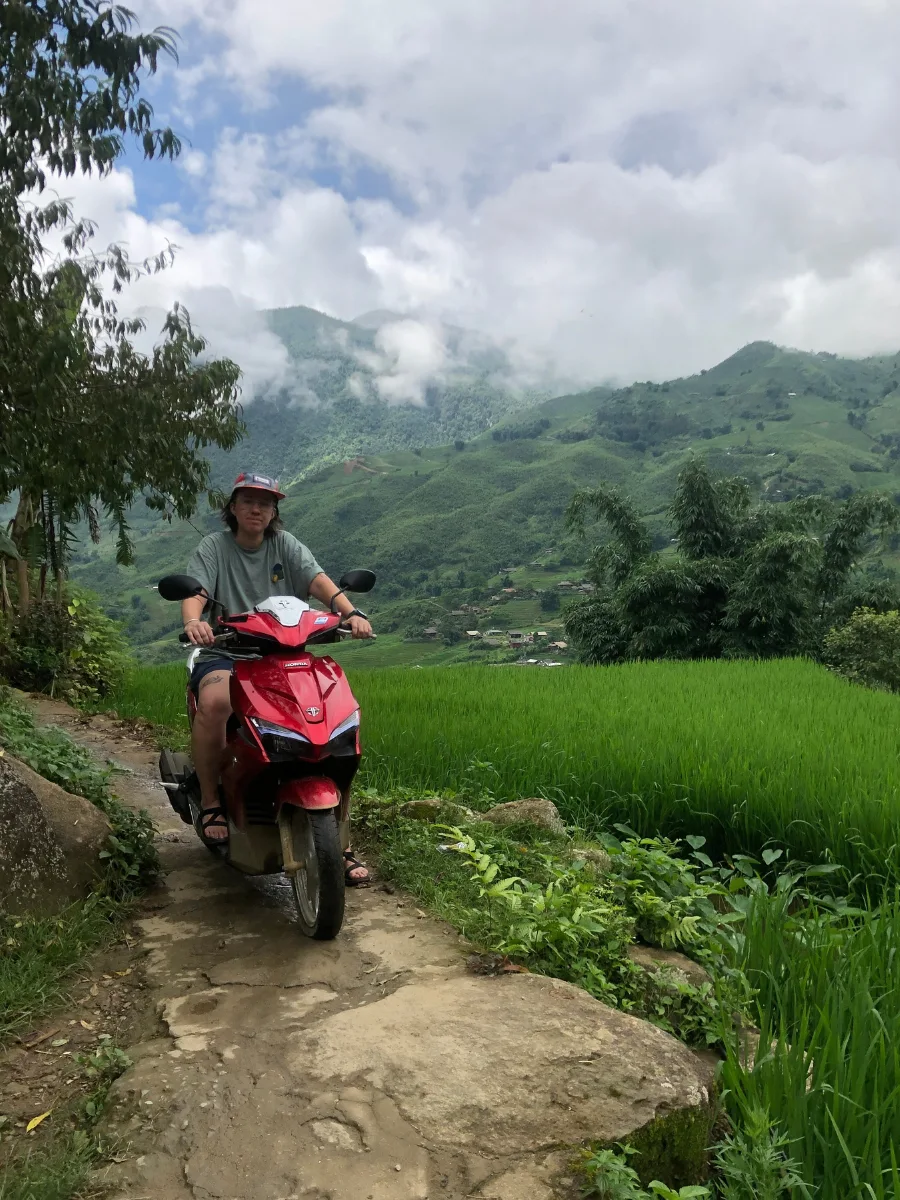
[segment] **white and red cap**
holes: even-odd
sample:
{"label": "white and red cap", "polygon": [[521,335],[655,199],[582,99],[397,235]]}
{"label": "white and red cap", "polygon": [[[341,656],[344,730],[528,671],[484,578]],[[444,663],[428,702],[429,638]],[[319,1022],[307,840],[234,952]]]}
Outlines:
{"label": "white and red cap", "polygon": [[234,483],[232,495],[238,490],[244,488],[267,491],[275,495],[277,499],[283,499],[285,494],[279,490],[278,480],[257,473],[247,472],[241,472],[237,477]]}

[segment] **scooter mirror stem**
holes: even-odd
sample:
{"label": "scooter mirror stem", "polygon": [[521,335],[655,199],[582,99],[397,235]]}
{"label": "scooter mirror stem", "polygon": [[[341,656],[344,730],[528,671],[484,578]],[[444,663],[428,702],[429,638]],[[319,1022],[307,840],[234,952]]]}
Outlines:
{"label": "scooter mirror stem", "polygon": [[227,613],[227,608],[223,603],[212,596],[204,589],[199,595],[208,602],[210,606],[217,606],[222,609],[223,613]]}
{"label": "scooter mirror stem", "polygon": [[345,589],[340,589],[333,594],[330,600],[330,608],[332,613],[336,615],[337,611],[334,606],[336,599],[341,595],[345,594]]}

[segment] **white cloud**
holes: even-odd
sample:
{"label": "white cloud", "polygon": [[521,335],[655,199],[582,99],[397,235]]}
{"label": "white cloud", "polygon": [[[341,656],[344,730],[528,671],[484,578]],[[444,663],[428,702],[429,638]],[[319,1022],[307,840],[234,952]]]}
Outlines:
{"label": "white cloud", "polygon": [[437,324],[408,319],[388,323],[380,327],[375,334],[373,351],[360,350],[355,353],[360,363],[375,376],[375,387],[380,398],[391,404],[409,403],[419,405],[424,403],[424,391],[427,384],[441,380],[450,366],[450,358],[442,331]]}
{"label": "white cloud", "polygon": [[[394,400],[420,397],[424,370],[446,367],[428,331],[455,322],[513,342],[519,363],[533,371],[546,362],[583,380],[674,375],[708,365],[754,337],[854,354],[898,347],[900,332],[900,146],[898,142],[900,7],[876,0],[750,0],[742,6],[714,0],[606,0],[547,5],[544,0],[331,0],[259,5],[250,0],[141,0],[141,17],[182,27],[185,43],[184,104],[226,105],[218,144],[191,152],[182,164],[208,210],[203,232],[189,232],[164,208],[153,223],[138,216],[128,172],[80,186],[83,211],[98,218],[105,238],[127,237],[142,255],[167,237],[182,246],[174,270],[140,286],[150,303],[163,303],[192,289],[226,289],[261,306],[303,303],[347,319],[372,307],[400,310],[420,321],[380,346]],[[302,87],[305,106],[278,132],[263,135],[241,125],[240,96],[254,107]],[[390,182],[382,200],[353,200],[313,182],[320,167],[333,167],[345,185],[358,169]]]}

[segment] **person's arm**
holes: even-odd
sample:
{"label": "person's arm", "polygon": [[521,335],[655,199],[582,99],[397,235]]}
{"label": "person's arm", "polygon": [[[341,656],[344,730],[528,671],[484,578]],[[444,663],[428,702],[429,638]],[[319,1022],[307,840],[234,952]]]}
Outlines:
{"label": "person's arm", "polygon": [[[203,597],[195,596],[182,601],[182,616],[184,631],[193,645],[212,645],[215,633],[203,615],[207,602]],[[207,539],[204,539],[193,553],[187,567],[187,573],[197,579],[203,586],[208,595],[214,595],[217,575],[215,551],[211,549]]]}
{"label": "person's arm", "polygon": [[203,612],[206,602],[202,597],[196,596],[182,601],[182,615],[184,630],[191,642],[196,645],[209,645],[213,643],[214,633],[210,625],[203,617]]}
{"label": "person's arm", "polygon": [[[355,606],[345,593],[336,597],[334,608],[346,619],[346,623],[351,630],[354,638],[370,638],[373,632],[370,622],[365,618],[358,616],[349,616]],[[319,572],[311,581],[309,585],[309,595],[320,601],[330,609],[332,600],[340,588],[323,572]]]}

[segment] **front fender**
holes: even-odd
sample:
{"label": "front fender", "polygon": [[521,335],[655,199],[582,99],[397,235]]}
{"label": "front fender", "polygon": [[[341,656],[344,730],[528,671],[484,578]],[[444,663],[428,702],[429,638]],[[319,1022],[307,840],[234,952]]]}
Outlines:
{"label": "front fender", "polygon": [[322,777],[310,777],[287,781],[280,786],[277,795],[277,809],[289,805],[310,810],[319,810],[337,808],[341,803],[342,798],[337,786],[332,780]]}

